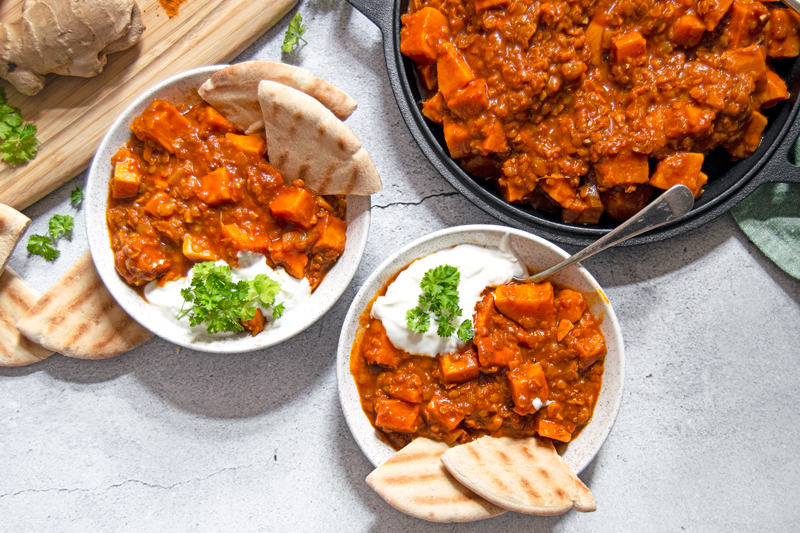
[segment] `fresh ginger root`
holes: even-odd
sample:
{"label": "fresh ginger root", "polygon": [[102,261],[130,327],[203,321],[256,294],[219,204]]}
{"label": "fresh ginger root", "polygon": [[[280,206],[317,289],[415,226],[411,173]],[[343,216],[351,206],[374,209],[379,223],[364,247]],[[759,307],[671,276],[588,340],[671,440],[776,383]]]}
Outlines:
{"label": "fresh ginger root", "polygon": [[35,95],[44,88],[46,73],[83,77],[91,77],[100,73],[108,60],[105,55],[128,48],[136,42],[144,30],[141,13],[135,0],[24,0],[22,6],[22,17],[14,22],[0,24],[0,76],[10,82],[24,95]]}

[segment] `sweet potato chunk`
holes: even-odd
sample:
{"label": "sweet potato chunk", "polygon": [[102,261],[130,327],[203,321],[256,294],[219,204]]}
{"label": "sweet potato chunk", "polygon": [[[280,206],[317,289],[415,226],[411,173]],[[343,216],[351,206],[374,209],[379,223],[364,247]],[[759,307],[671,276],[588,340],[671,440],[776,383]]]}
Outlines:
{"label": "sweet potato chunk", "polygon": [[471,153],[469,141],[471,136],[468,128],[462,123],[450,120],[446,116],[443,121],[443,125],[445,140],[449,150],[451,157],[455,159],[467,156]]}
{"label": "sweet potato chunk", "polygon": [[484,155],[496,152],[497,153],[504,152],[508,150],[505,132],[503,128],[502,123],[498,120],[493,120],[484,126],[482,131],[484,138],[483,142],[481,144],[481,149]]}
{"label": "sweet potato chunk", "polygon": [[401,53],[420,64],[431,64],[437,62],[439,43],[450,38],[448,19],[439,10],[429,7],[425,7],[415,13],[402,16],[401,43]]}
{"label": "sweet potato chunk", "polygon": [[735,0],[730,10],[730,16],[728,26],[724,34],[729,37],[729,42],[728,46],[731,48],[742,48],[751,45],[760,34],[768,18],[768,12],[766,7],[762,3],[749,0]]}
{"label": "sweet potato chunk", "polygon": [[572,186],[569,179],[562,177],[550,178],[541,179],[538,184],[544,192],[545,192],[565,210],[569,210],[573,208],[580,210],[582,203],[579,198],[577,189]]}
{"label": "sweet potato chunk", "polygon": [[616,57],[616,63],[619,65],[636,62],[638,59],[643,58],[646,53],[646,41],[638,31],[630,31],[612,38],[612,48]]}
{"label": "sweet potato chunk", "polygon": [[317,206],[313,196],[306,189],[295,187],[286,187],[270,204],[270,211],[274,217],[282,219],[304,228],[312,228],[317,222]]}
{"label": "sweet potato chunk", "polygon": [[249,231],[234,224],[222,224],[220,233],[221,237],[230,241],[238,248],[242,250],[253,251],[259,251],[267,249],[270,245],[270,241],[266,238],[262,236]]}
{"label": "sweet potato chunk", "polygon": [[498,310],[504,315],[526,328],[536,327],[544,321],[554,326],[556,313],[553,289],[551,282],[528,283],[513,285],[500,285],[494,292],[494,303]]}
{"label": "sweet potato chunk", "polygon": [[446,104],[441,93],[437,92],[434,96],[423,102],[423,107],[422,111],[423,115],[433,122],[442,125],[446,110]]}
{"label": "sweet potato chunk", "polygon": [[207,106],[204,111],[204,121],[208,127],[214,129],[224,132],[236,131],[236,127],[214,108],[210,106]]}
{"label": "sweet potato chunk", "polygon": [[438,356],[438,362],[443,381],[448,384],[462,383],[478,377],[480,373],[478,360],[474,351],[470,350],[451,354],[442,354]]}
{"label": "sweet potato chunk", "polygon": [[559,321],[557,329],[556,338],[558,342],[561,342],[572,329],[574,329],[574,325],[571,321],[564,319]]}
{"label": "sweet potato chunk", "polygon": [[608,215],[617,220],[627,220],[633,216],[645,207],[654,190],[652,186],[648,184],[638,184],[633,190],[616,187],[600,193]]}
{"label": "sweet potato chunk", "polygon": [[648,157],[644,154],[624,152],[601,159],[596,163],[594,167],[597,184],[601,189],[610,188],[616,185],[627,186],[632,184],[645,183],[649,180],[649,176]]}
{"label": "sweet potato chunk", "polygon": [[390,399],[383,399],[376,404],[376,425],[384,430],[402,433],[414,433],[418,427],[420,409],[418,405],[408,403],[402,400]]}
{"label": "sweet potato chunk", "polygon": [[435,64],[421,65],[417,64],[419,76],[424,86],[430,91],[438,91],[438,82],[437,77],[436,64]]}
{"label": "sweet potato chunk", "polygon": [[760,46],[753,45],[746,48],[730,50],[723,53],[723,60],[727,69],[736,74],[745,74],[751,76],[756,84],[757,89],[761,87],[766,81],[767,68],[764,55]]}
{"label": "sweet potato chunk", "polygon": [[145,211],[153,216],[166,218],[172,215],[176,211],[177,206],[174,198],[162,192],[159,192],[152,196],[149,201],[145,205]]}
{"label": "sweet potato chunk", "polygon": [[797,57],[800,52],[800,15],[795,13],[790,9],[770,9],[770,28],[769,37],[767,41],[767,53],[768,57],[777,58],[786,58]]}
{"label": "sweet potato chunk", "polygon": [[431,426],[439,426],[447,432],[455,430],[465,416],[451,400],[441,391],[437,391],[422,411],[423,416]]}
{"label": "sweet potato chunk", "polygon": [[493,337],[481,337],[476,339],[475,344],[478,350],[479,362],[482,367],[500,367],[502,366],[512,368],[519,364],[521,360],[521,351],[518,345],[505,342],[502,337]]}
{"label": "sweet potato chunk", "polygon": [[565,319],[573,323],[577,323],[587,308],[586,302],[582,294],[576,291],[569,289],[564,289],[559,291],[556,296],[557,314],[559,320]]}
{"label": "sweet potato chunk", "polygon": [[758,112],[753,112],[750,120],[745,127],[743,136],[737,141],[725,146],[726,149],[733,157],[741,159],[748,157],[757,149],[760,144],[763,131],[767,124],[767,120],[765,116]]}
{"label": "sweet potato chunk", "polygon": [[202,261],[216,261],[219,257],[215,250],[211,246],[207,237],[200,235],[185,234],[183,241],[182,251],[184,256],[193,261],[201,262]]}
{"label": "sweet potato chunk", "polygon": [[226,133],[225,138],[237,149],[247,155],[259,157],[266,153],[266,144],[264,138],[259,136],[239,135],[231,133]]}
{"label": "sweet potato chunk", "polygon": [[567,420],[557,418],[557,415],[548,415],[549,407],[557,405],[555,403],[539,411],[537,415],[536,426],[537,431],[540,436],[549,438],[563,442],[569,442],[575,429],[575,424]]}
{"label": "sweet potato chunk", "polygon": [[191,130],[191,124],[171,103],[156,99],[150,105],[140,116],[135,119],[131,125],[131,129],[137,136],[141,140],[151,139],[157,142],[172,154],[176,150],[176,141]]}
{"label": "sweet potato chunk", "polygon": [[756,96],[757,101],[761,103],[761,108],[768,108],[773,106],[779,102],[788,99],[790,95],[788,91],[786,83],[772,70],[768,68],[766,85],[763,91]]}
{"label": "sweet potato chunk", "polygon": [[205,203],[212,205],[220,204],[232,200],[231,189],[231,176],[229,172],[225,167],[221,167],[204,176],[201,180],[201,188],[198,195]]}
{"label": "sweet potato chunk", "polygon": [[670,38],[676,45],[687,47],[694,47],[699,43],[706,29],[706,25],[700,18],[693,14],[688,14],[679,18],[672,27],[670,31]]}
{"label": "sweet potato chunk", "polygon": [[113,198],[123,198],[137,195],[141,179],[138,160],[132,152],[125,150],[131,156],[116,162],[111,185],[112,195]]}
{"label": "sweet potato chunk", "polygon": [[364,354],[366,359],[369,363],[382,365],[396,370],[401,361],[400,351],[396,349],[387,336],[386,331],[383,325],[380,321],[372,320],[369,325],[364,342]]}
{"label": "sweet potato chunk", "polygon": [[575,351],[580,362],[581,369],[589,367],[596,361],[605,355],[606,351],[605,339],[601,332],[590,315],[584,315],[576,328],[571,331],[565,338],[565,343]]}
{"label": "sweet potato chunk", "polygon": [[410,403],[419,403],[422,401],[423,385],[422,380],[419,375],[412,371],[407,366],[400,369],[391,377],[390,382],[384,385],[386,392],[393,398],[401,400]]}
{"label": "sweet potato chunk", "polygon": [[512,399],[515,406],[512,410],[520,415],[530,414],[538,411],[548,401],[549,391],[544,372],[540,364],[528,362],[521,364],[516,368],[506,374],[509,384]]}
{"label": "sweet potato chunk", "polygon": [[451,43],[447,42],[441,44],[437,64],[437,74],[439,90],[448,102],[458,90],[462,89],[475,79],[475,75],[463,56],[460,50]]}
{"label": "sweet potato chunk", "polygon": [[346,240],[346,223],[337,217],[326,215],[323,219],[323,223],[317,240],[312,248],[312,252],[325,251],[343,253]]}
{"label": "sweet potato chunk", "polygon": [[453,97],[447,101],[447,106],[453,114],[464,119],[478,115],[489,106],[488,89],[487,82],[483,79],[476,79],[470,83],[464,88],[456,92]]}
{"label": "sweet potato chunk", "polygon": [[660,160],[650,180],[652,186],[662,189],[668,189],[674,185],[683,184],[691,190],[696,198],[700,196],[701,191],[707,180],[707,176],[700,171],[704,160],[704,155],[699,153],[683,152],[676,152]]}
{"label": "sweet potato chunk", "polygon": [[248,321],[241,321],[241,324],[243,327],[251,332],[251,336],[255,336],[259,333],[264,330],[265,324],[266,323],[264,315],[260,308],[255,310],[255,315],[253,319]]}

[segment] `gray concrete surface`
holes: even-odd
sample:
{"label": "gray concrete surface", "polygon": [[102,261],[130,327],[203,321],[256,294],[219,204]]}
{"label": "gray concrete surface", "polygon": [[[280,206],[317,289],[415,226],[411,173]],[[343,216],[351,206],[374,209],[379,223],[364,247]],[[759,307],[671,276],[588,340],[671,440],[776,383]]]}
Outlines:
{"label": "gray concrete surface", "polygon": [[[353,283],[333,309],[308,331],[273,349],[246,355],[210,355],[181,350],[158,338],[121,357],[96,363],[57,356],[23,369],[0,369],[0,531],[495,531],[621,532],[628,531],[792,531],[800,522],[796,485],[800,476],[797,359],[800,354],[800,283],[775,268],[741,233],[729,214],[687,235],[659,244],[610,251],[585,263],[606,290],[620,318],[627,349],[627,375],[621,412],[608,441],[582,476],[599,502],[596,513],[544,518],[509,513],[486,522],[461,525],[433,525],[402,515],[384,502],[363,481],[372,468],[352,438],[341,414],[336,388],[334,359],[340,326],[356,290],[377,265],[396,248],[427,232],[464,223],[499,223],[463,199],[427,163],[403,124],[387,82],[379,31],[346,3],[322,0],[299,6],[308,26],[308,46],[282,58],[324,76],[359,100],[359,109],[349,122],[370,152],[385,182],[384,191],[375,196],[369,245]],[[78,216],[74,240],[61,243],[62,256],[52,264],[18,249],[9,263],[39,290],[45,292],[87,247],[82,217]],[[83,174],[25,211],[34,221],[28,233],[43,233],[52,213],[75,213],[68,203],[69,191],[84,180]],[[256,42],[240,59],[279,59],[286,19]]]}

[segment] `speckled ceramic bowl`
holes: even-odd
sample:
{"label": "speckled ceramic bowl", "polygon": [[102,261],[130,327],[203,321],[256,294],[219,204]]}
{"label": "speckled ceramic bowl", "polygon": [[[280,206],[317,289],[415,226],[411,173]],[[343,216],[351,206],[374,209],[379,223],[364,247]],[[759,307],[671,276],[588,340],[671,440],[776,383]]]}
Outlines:
{"label": "speckled ceramic bowl", "polygon": [[192,70],[175,76],[154,87],[137,98],[114,123],[104,138],[93,160],[87,181],[85,207],[86,224],[90,248],[96,267],[108,290],[128,314],[153,333],[175,344],[204,352],[231,353],[254,351],[280,343],[303,331],[325,314],[340,297],[352,279],[359,264],[366,245],[370,221],[370,197],[348,196],[346,248],[339,260],[307,301],[298,307],[287,311],[275,326],[254,337],[242,333],[232,337],[219,339],[186,331],[163,319],[161,314],[149,309],[149,304],[124,282],[115,269],[105,217],[108,193],[108,183],[114,171],[110,159],[131,136],[129,125],[154,99],[159,98],[176,104],[184,102],[191,89],[196,89],[213,73],[227,65],[218,65]]}
{"label": "speckled ceramic bowl", "polygon": [[[541,271],[559,262],[570,255],[557,246],[532,234],[517,229],[488,225],[473,225],[450,228],[435,232],[416,240],[394,254],[378,267],[361,288],[351,305],[343,326],[338,347],[337,374],[340,401],[350,430],[363,452],[376,467],[382,464],[396,452],[382,441],[362,410],[354,380],[350,372],[350,353],[359,325],[359,317],[375,294],[394,274],[414,260],[440,250],[466,243],[484,246],[497,246],[504,235],[509,232],[514,247],[533,271]],[[595,280],[583,267],[573,266],[554,276],[552,280],[584,293],[592,293],[597,296],[586,298],[593,315],[603,318],[601,328],[605,337],[608,350],[603,378],[603,385],[591,421],[575,440],[569,444],[563,457],[574,472],[580,473],[595,456],[612,428],[620,406],[624,379],[624,350],[621,333],[615,313],[602,290]]]}

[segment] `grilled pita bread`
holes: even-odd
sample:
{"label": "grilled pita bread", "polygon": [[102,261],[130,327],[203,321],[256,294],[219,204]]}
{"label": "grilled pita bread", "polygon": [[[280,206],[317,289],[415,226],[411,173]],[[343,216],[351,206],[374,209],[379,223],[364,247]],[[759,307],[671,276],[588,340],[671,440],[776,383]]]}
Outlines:
{"label": "grilled pita bread", "polygon": [[16,328],[16,323],[34,306],[40,295],[17,274],[10,267],[6,267],[0,276],[0,366],[16,367],[28,365],[45,359],[55,352],[48,350],[24,337]]}
{"label": "grilled pita bread", "polygon": [[264,130],[263,118],[258,99],[258,83],[263,80],[270,80],[293,88],[303,92],[319,101],[341,120],[345,120],[353,113],[357,106],[356,102],[348,95],[323,79],[314,77],[309,71],[298,67],[270,61],[251,61],[233,65],[215,73],[197,90],[201,97],[230,121],[250,136]]}
{"label": "grilled pita bread", "polygon": [[382,184],[374,164],[356,136],[346,125],[315,99],[297,90],[272,81],[261,81],[257,89],[266,129],[267,151],[270,162],[289,184],[296,179],[302,179],[306,186],[317,194],[344,194],[367,195],[380,191]]}
{"label": "grilled pita bread", "polygon": [[30,219],[18,211],[4,204],[0,204],[0,274],[7,263],[8,260],[15,248],[18,241],[30,223]]}
{"label": "grilled pita bread", "polygon": [[414,517],[434,522],[465,522],[489,518],[506,512],[479,497],[458,483],[444,468],[439,457],[450,448],[448,444],[425,438],[417,438],[370,474],[366,479],[367,484],[371,487],[388,503],[400,511]]}
{"label": "grilled pita bread", "polygon": [[102,359],[112,357],[130,350],[152,338],[153,334],[134,321],[114,300],[101,280],[88,251],[73,264],[59,281],[44,295],[17,324],[18,330],[29,339],[67,356],[83,359]]}
{"label": "grilled pita bread", "polygon": [[523,439],[483,437],[475,441],[452,448],[442,455],[441,460],[445,467],[460,483],[488,501],[508,510],[537,515],[555,515],[565,513],[571,508],[583,512],[591,512],[597,509],[590,490],[582,483],[558,454],[550,440],[533,437]]}

